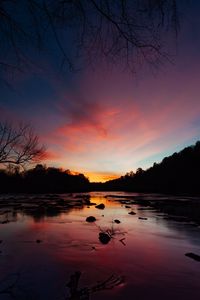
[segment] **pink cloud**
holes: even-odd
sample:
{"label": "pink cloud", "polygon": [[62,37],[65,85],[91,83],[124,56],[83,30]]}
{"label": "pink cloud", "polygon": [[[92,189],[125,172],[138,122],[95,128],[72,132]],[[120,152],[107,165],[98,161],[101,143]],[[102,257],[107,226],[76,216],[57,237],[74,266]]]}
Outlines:
{"label": "pink cloud", "polygon": [[57,151],[58,155],[57,161],[62,165],[78,171],[85,171],[93,173],[101,168],[106,171],[113,171],[112,173],[129,170],[133,168],[139,167],[138,163],[144,159],[154,155],[159,154],[198,135],[196,128],[191,128],[191,124],[200,114],[199,96],[197,87],[199,82],[195,79],[189,89],[184,88],[189,75],[183,75],[183,82],[175,82],[176,79],[167,77],[166,82],[164,75],[157,79],[152,79],[141,83],[141,87],[133,83],[133,79],[125,75],[115,73],[111,76],[100,71],[93,78],[91,74],[82,78],[78,89],[69,91],[64,88],[61,89],[56,105],[60,119],[59,124],[44,137],[49,144],[53,146],[53,150]]}

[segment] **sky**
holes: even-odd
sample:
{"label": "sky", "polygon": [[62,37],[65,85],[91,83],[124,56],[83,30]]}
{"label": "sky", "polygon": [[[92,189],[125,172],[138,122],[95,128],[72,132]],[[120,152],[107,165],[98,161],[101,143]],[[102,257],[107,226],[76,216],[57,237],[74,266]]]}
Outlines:
{"label": "sky", "polygon": [[93,67],[82,68],[81,71],[60,73],[55,66],[57,62],[44,53],[37,57],[37,66],[32,66],[24,72],[17,75],[9,74],[9,81],[11,88],[1,82],[0,113],[1,119],[30,122],[36,130],[41,142],[46,145],[48,154],[44,164],[83,173],[92,181],[104,181],[118,177],[130,171],[135,171],[139,167],[145,169],[149,167],[155,162],[159,162],[166,156],[170,155],[186,146],[193,144],[200,138],[200,22],[198,14],[200,4],[194,1],[182,15],[180,30],[177,39],[172,46],[172,62],[166,62],[156,70],[149,69],[147,66],[133,74],[128,70],[122,68],[120,64],[108,68],[97,60]]}

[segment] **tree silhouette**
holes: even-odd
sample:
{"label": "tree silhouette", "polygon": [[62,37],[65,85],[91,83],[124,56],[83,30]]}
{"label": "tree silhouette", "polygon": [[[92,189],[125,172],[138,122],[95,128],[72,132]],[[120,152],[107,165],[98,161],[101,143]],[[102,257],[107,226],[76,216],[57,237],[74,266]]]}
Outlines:
{"label": "tree silhouette", "polygon": [[47,167],[44,165],[38,164],[33,168],[29,168],[21,173],[17,170],[0,169],[0,180],[1,184],[0,189],[0,193],[19,192],[44,193],[55,193],[78,192],[84,192],[90,190],[90,184],[88,179],[82,174],[78,174],[74,175],[68,170],[64,170],[52,167]]}
{"label": "tree silhouette", "polygon": [[177,0],[142,0],[138,1],[126,0],[59,0],[55,1],[47,0],[30,0],[24,1],[6,0],[0,2],[0,36],[1,40],[0,53],[0,70],[8,73],[22,70],[33,61],[33,50],[45,51],[49,53],[54,53],[61,58],[61,65],[66,66],[70,69],[75,69],[74,60],[79,61],[79,57],[83,58],[84,65],[90,63],[101,57],[110,63],[114,63],[123,62],[127,68],[133,71],[136,63],[140,64],[145,61],[151,64],[156,65],[164,59],[168,58],[166,51],[163,47],[163,40],[166,36],[166,31],[173,28],[176,34],[179,26]]}
{"label": "tree silhouette", "polygon": [[[135,174],[132,172],[126,174],[126,175],[114,180],[108,181],[99,187],[103,189],[136,191],[149,192],[161,192],[182,193],[180,192],[199,193],[200,191],[199,179],[200,161],[200,142],[198,141],[195,145],[184,148],[183,150],[168,157],[166,157],[159,163],[154,163],[153,166],[145,170],[138,168]],[[98,189],[98,185],[94,188]]]}
{"label": "tree silhouette", "polygon": [[11,124],[6,122],[0,122],[0,164],[9,165],[9,164],[13,165],[17,165],[23,167],[28,164],[32,162],[36,162],[41,160],[45,155],[45,150],[44,146],[40,146],[38,136],[34,132],[33,128],[27,124],[18,124],[16,127]]}

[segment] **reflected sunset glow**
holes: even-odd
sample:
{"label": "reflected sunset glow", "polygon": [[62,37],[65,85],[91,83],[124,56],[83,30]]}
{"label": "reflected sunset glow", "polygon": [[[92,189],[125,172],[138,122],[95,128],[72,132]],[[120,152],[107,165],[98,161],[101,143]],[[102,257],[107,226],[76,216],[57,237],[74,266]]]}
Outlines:
{"label": "reflected sunset glow", "polygon": [[[148,288],[148,294],[151,298],[160,297],[166,300],[170,298],[172,294],[180,294],[183,300],[199,296],[199,269],[197,264],[188,263],[188,259],[184,255],[187,250],[197,248],[199,243],[197,239],[198,229],[190,226],[184,227],[180,224],[168,221],[153,210],[143,209],[137,204],[129,204],[129,207],[119,202],[119,198],[109,197],[112,193],[92,192],[90,201],[97,204],[104,203],[105,209],[97,209],[94,205],[72,208],[64,212],[44,215],[18,213],[16,219],[5,225],[7,230],[0,226],[0,234],[7,246],[2,248],[11,259],[12,264],[7,259],[0,267],[0,279],[7,274],[16,272],[22,265],[26,272],[21,274],[20,279],[24,286],[29,286],[38,291],[36,287],[42,283],[43,288],[39,291],[50,299],[55,299],[58,292],[57,285],[66,293],[66,283],[75,270],[81,271],[81,286],[93,286],[109,277],[113,274],[122,276],[124,281],[117,287],[95,293],[91,299],[115,299],[119,300],[132,299],[133,294],[143,300],[146,300],[146,288]],[[113,233],[109,243],[105,245],[98,240],[99,232],[109,232]],[[62,195],[63,199],[71,204],[79,199],[79,194],[75,195],[74,200],[70,200],[72,195]],[[97,222],[91,223],[85,222],[88,216],[95,216]],[[121,200],[126,200],[127,193],[114,192],[118,196],[122,196]],[[138,196],[143,199],[143,194],[132,194],[132,197]],[[127,214],[132,210],[136,211],[136,215]],[[116,219],[120,220],[119,224],[114,223]],[[138,219],[145,216],[146,220]]]}

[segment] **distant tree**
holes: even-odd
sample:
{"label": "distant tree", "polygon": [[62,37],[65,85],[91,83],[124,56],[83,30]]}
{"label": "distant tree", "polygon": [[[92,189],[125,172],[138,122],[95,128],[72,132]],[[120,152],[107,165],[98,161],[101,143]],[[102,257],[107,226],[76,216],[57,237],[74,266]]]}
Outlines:
{"label": "distant tree", "polygon": [[143,174],[144,172],[145,171],[141,168],[138,168],[136,171],[136,175]]}
{"label": "distant tree", "polygon": [[41,164],[37,164],[33,170],[35,172],[37,172],[46,173],[47,167],[46,169],[46,165]]}
{"label": "distant tree", "polygon": [[125,174],[125,177],[134,177],[135,175],[136,174],[132,171],[128,172]]}
{"label": "distant tree", "polygon": [[12,165],[17,165],[24,168],[28,164],[38,162],[45,157],[45,147],[40,145],[38,136],[35,133],[32,127],[28,124],[19,124],[15,126],[10,123],[6,122],[0,122],[0,163],[10,167]]}

